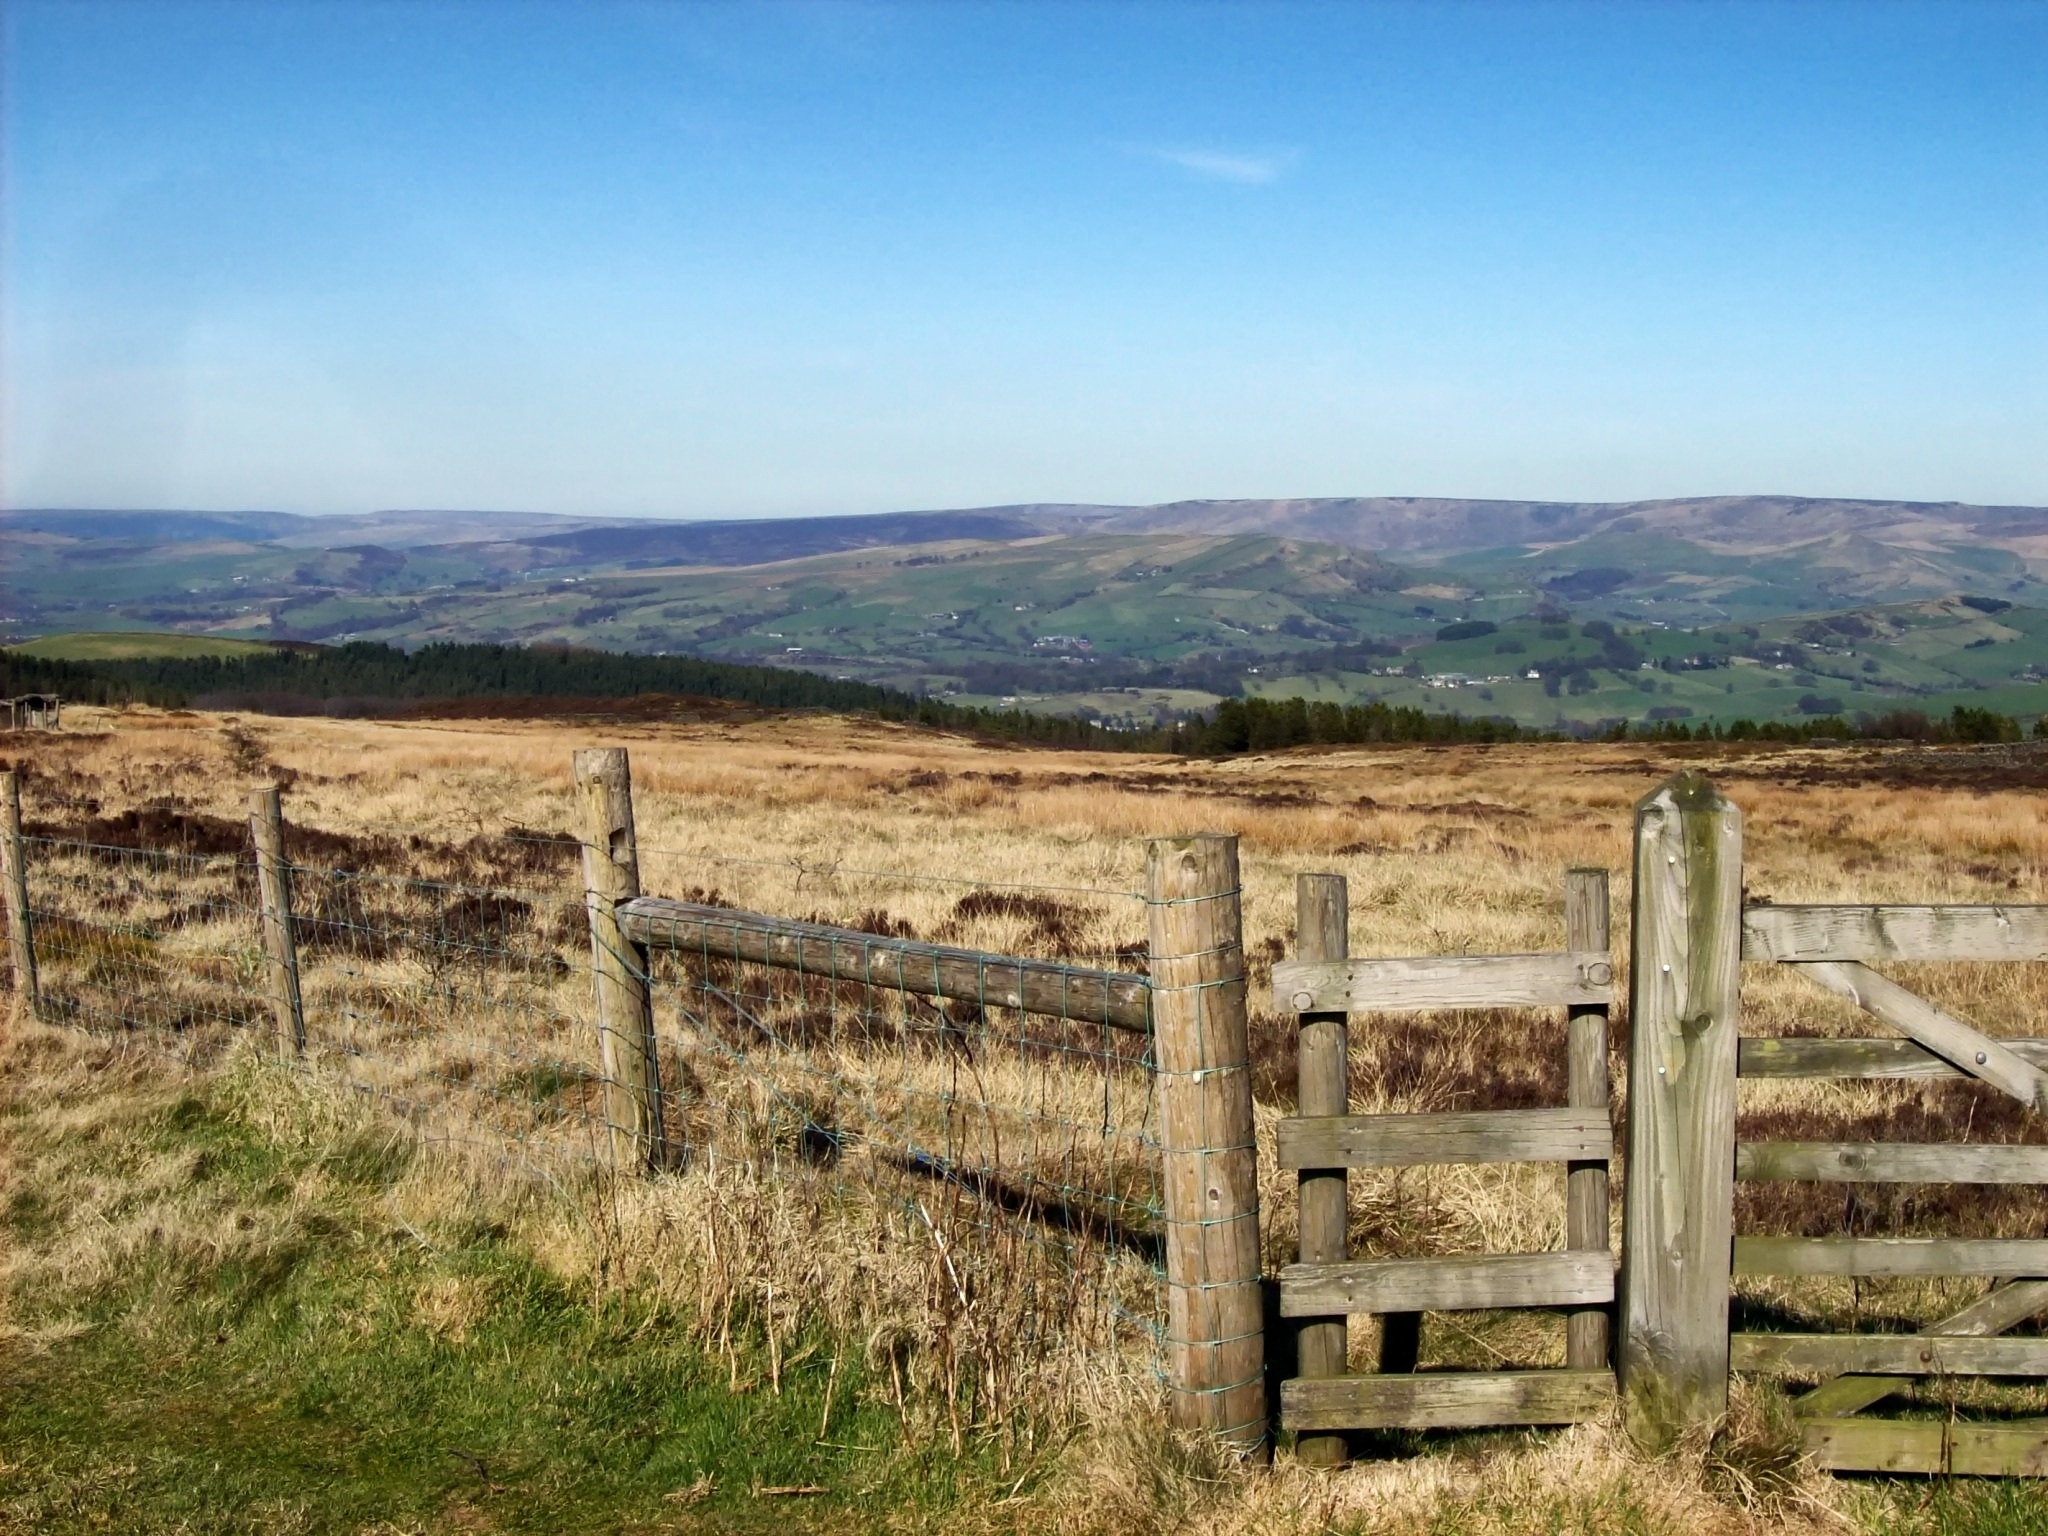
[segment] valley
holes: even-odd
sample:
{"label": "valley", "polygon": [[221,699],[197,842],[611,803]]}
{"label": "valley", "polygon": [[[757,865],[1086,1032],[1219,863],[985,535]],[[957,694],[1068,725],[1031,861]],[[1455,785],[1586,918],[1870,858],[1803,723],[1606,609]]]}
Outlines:
{"label": "valley", "polygon": [[323,519],[274,514],[7,512],[1,520],[0,638],[169,631],[218,641],[557,644],[788,667],[973,704],[1151,726],[1236,696],[1389,703],[1573,731],[1631,722],[1764,720],[1967,706],[2037,716],[2048,657],[2048,510],[1756,497],[1607,505],[1366,499],[1178,503],[1143,508],[1049,505],[753,522],[637,523],[505,514],[401,512]]}

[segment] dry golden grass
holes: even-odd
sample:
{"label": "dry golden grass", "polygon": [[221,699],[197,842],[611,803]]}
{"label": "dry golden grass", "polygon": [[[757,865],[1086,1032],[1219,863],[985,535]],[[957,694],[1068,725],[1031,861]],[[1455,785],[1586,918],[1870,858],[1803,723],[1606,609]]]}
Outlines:
{"label": "dry golden grass", "polygon": [[[1108,963],[1143,939],[1143,839],[1204,829],[1241,837],[1261,1123],[1286,1112],[1293,1089],[1286,1025],[1257,994],[1270,963],[1291,949],[1294,875],[1318,870],[1349,877],[1354,954],[1484,953],[1560,946],[1563,871],[1578,864],[1613,870],[1618,959],[1625,974],[1631,806],[1677,768],[1704,768],[1746,812],[1746,888],[1779,901],[2041,901],[2047,837],[2032,760],[2005,754],[1618,746],[1349,749],[1208,763],[999,748],[877,724],[794,717],[699,727],[291,720],[78,710],[62,736],[20,739],[29,823],[64,834],[156,802],[187,816],[241,820],[250,782],[284,779],[292,825],[335,835],[357,861],[525,891],[527,910],[493,944],[537,964],[428,975],[416,958],[337,943],[348,963],[308,961],[308,1011],[345,1024],[349,1067],[455,1141],[593,1142],[584,978],[545,959],[576,952],[574,873],[548,855],[521,865],[506,832],[573,833],[569,755],[581,745],[630,746],[645,889],[867,927],[885,920],[950,943]],[[1061,1402],[1077,1421],[1147,1425],[1155,1390],[1129,1335],[1088,1329],[1019,1363],[1005,1356],[1019,1318],[1049,1305],[1048,1270],[973,1232],[964,1212],[927,1210],[923,1230],[844,1167],[810,1178],[790,1155],[718,1160],[647,1187],[607,1187],[603,1221],[530,1234],[562,1270],[660,1291],[695,1307],[707,1342],[742,1370],[734,1319],[774,1355],[806,1306],[911,1373],[902,1412],[936,1434],[1016,1425]],[[1646,1469],[1598,1425],[1544,1437],[1495,1437],[1473,1452],[1247,1480],[1164,1451],[1151,1428],[1084,1440],[1051,1520],[1075,1528],[1225,1529],[1788,1529],[1867,1513],[1868,1494],[1780,1466],[1783,1429],[1758,1407],[1731,1441]],[[1130,1137],[1143,1125],[1143,1083],[1110,1067],[1082,1076],[1017,1052],[991,1052],[969,1097],[992,1110],[961,1118],[959,1072],[943,1053],[908,1054],[885,1080],[858,1041],[838,1038],[730,1073],[731,1053],[681,1051],[668,1066],[695,1079],[695,1139],[777,1153],[774,1100],[814,1113],[835,1082],[860,1085],[872,1123],[924,1123],[960,1163],[1033,1171],[1018,1141],[1063,1126],[1038,1152],[1084,1188],[1105,1175],[1070,1131],[1090,1116]],[[1557,1020],[1508,1012],[1355,1026],[1353,1097],[1363,1111],[1561,1102],[1564,1034]],[[1363,1253],[1540,1250],[1561,1242],[1562,1177],[1539,1167],[1414,1170],[1353,1178],[1354,1246]],[[1745,1134],[2046,1139],[2028,1120],[1957,1084],[1785,1083],[1744,1088]],[[2048,1218],[2034,1192],[1922,1191],[1854,1202],[1810,1185],[1745,1188],[1739,1230],[2035,1232]],[[1927,966],[1901,978],[1996,1033],[2030,1033],[2048,992],[2042,966]],[[1922,1318],[1967,1296],[1958,1285],[1830,1286],[1752,1287],[1750,1299],[1837,1320],[1893,1312]],[[1451,1318],[1430,1327],[1427,1360],[1558,1362],[1562,1330],[1545,1318]],[[1881,1032],[1795,977],[1756,967],[1745,973],[1745,1032]],[[162,979],[234,949],[199,924],[158,953],[96,959]],[[585,1061],[557,1126],[533,1128],[522,1070]],[[1281,1260],[1293,1247],[1291,1180],[1263,1167],[1268,1254]],[[1140,1310],[1115,1256],[1091,1255],[1090,1300]],[[459,1330],[478,1297],[423,1295],[422,1313]],[[1045,904],[968,903],[969,891],[1034,886]],[[448,920],[395,899],[378,922]],[[819,999],[787,993],[762,1002],[789,1020]]]}

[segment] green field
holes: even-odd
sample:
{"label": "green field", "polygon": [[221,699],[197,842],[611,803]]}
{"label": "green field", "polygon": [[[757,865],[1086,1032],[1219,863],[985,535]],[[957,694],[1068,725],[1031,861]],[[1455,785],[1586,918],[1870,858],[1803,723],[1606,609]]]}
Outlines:
{"label": "green field", "polygon": [[7,648],[21,654],[49,660],[82,661],[246,655],[273,649],[269,642],[175,632],[136,632],[82,631],[47,636]]}
{"label": "green field", "polygon": [[968,703],[1154,725],[1237,694],[1393,704],[1568,729],[1611,722],[1779,720],[1909,709],[1943,715],[1957,703],[2030,718],[2048,711],[2048,590],[2014,551],[1954,545],[1931,551],[1845,536],[1743,553],[1619,527],[1563,546],[1494,548],[1400,564],[1338,544],[1258,533],[1097,532],[855,548],[756,565],[682,566],[505,544],[314,550],[228,540],[150,545],[25,534],[11,539],[0,604],[11,621],[44,634],[22,654],[79,661],[248,653],[271,634],[306,642],[555,644],[786,667]]}

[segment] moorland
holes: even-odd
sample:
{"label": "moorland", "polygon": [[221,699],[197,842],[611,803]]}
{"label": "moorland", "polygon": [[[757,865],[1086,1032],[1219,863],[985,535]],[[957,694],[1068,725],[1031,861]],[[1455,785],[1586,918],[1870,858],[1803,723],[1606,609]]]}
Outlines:
{"label": "moorland", "polygon": [[[2021,1484],[1831,1479],[1808,1470],[1770,1389],[1741,1386],[1729,1433],[1656,1462],[1636,1459],[1614,1427],[1427,1438],[1386,1446],[1345,1472],[1235,1470],[1163,1435],[1144,1371],[1081,1372],[1027,1410],[1030,1435],[957,1441],[858,1364],[894,1316],[841,1289],[805,1340],[717,1333],[714,1181],[692,1172],[645,1193],[599,1184],[543,1193],[417,1148],[368,1107],[245,1057],[189,1073],[102,1038],[18,1024],[6,1042],[0,1519],[47,1530],[944,1529],[1483,1532],[2023,1531],[2042,1528],[2041,1496]],[[251,781],[284,782],[290,819],[354,858],[421,859],[573,826],[569,754],[599,742],[630,747],[646,889],[929,934],[958,929],[963,889],[1034,886],[1091,948],[1124,948],[1143,931],[1137,890],[1146,836],[1224,829],[1243,840],[1247,950],[1257,971],[1291,946],[1295,873],[1331,869],[1350,879],[1354,954],[1528,951],[1557,944],[1566,867],[1611,867],[1623,965],[1631,806],[1677,768],[1707,771],[1742,808],[1752,900],[2039,901],[2048,895],[2047,750],[2033,743],[1983,746],[1574,743],[1312,750],[1214,760],[1030,750],[872,720],[765,713],[701,722],[291,719],[130,708],[79,711],[64,732],[12,740],[31,830],[51,837],[146,823],[165,837],[236,825]],[[1361,1110],[1478,1107],[1554,1095],[1560,1026],[1486,1016],[1354,1029],[1353,1098]],[[1360,1176],[1353,1185],[1358,1240],[1399,1252],[1552,1247],[1561,1206],[1554,1169]],[[1960,1083],[1762,1084],[1744,1092],[1745,1135],[2039,1139]],[[2021,1231],[2047,1219],[2033,1190],[1903,1189],[1876,1199],[1787,1185],[1745,1191],[1741,1230]],[[1958,1282],[1821,1283],[1746,1292],[1747,1302],[1846,1326],[1858,1318],[1927,1316],[1958,1301]],[[1906,978],[1996,1034],[2038,1033],[2042,967],[1961,965]],[[1745,978],[1745,1033],[1865,1032],[1846,1005],[1770,970]],[[1555,1355],[1556,1328],[1475,1314],[1428,1334],[1426,1359],[1450,1365]],[[765,1244],[751,1278],[773,1296],[854,1261],[849,1236],[812,1233],[804,1246]],[[1261,1126],[1293,1101],[1287,1022],[1261,999],[1253,1023]],[[1039,908],[993,908],[973,943],[1029,945]],[[1292,1243],[1289,1181],[1262,1166],[1271,1258]],[[2040,1414],[2028,1391],[1992,1384],[1960,1407]],[[1929,1382],[1904,1411],[1956,1412],[1952,1385]],[[926,1306],[935,1293],[913,1274],[884,1304]]]}

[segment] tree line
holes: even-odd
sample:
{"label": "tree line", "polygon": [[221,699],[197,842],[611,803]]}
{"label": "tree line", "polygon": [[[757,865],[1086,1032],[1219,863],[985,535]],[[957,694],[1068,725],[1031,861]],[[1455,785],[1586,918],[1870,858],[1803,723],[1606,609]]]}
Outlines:
{"label": "tree line", "polygon": [[[1596,722],[1534,730],[1504,718],[1431,712],[1416,707],[1265,698],[1224,698],[1209,712],[1166,725],[1122,731],[1076,717],[970,706],[795,669],[559,646],[437,642],[410,652],[374,641],[337,646],[285,648],[233,656],[135,658],[87,662],[50,660],[0,649],[0,695],[50,691],[79,703],[232,709],[281,714],[378,715],[437,700],[673,697],[706,699],[772,709],[840,712],[1052,747],[1224,756],[1312,745],[1495,743],[1574,739],[1809,743],[1828,740],[1885,739],[1970,743],[2017,741],[2024,735],[2019,720],[1990,710],[1957,706],[1945,716],[1906,711],[1759,722]],[[2048,737],[2048,715],[2034,726],[2035,737]]]}

